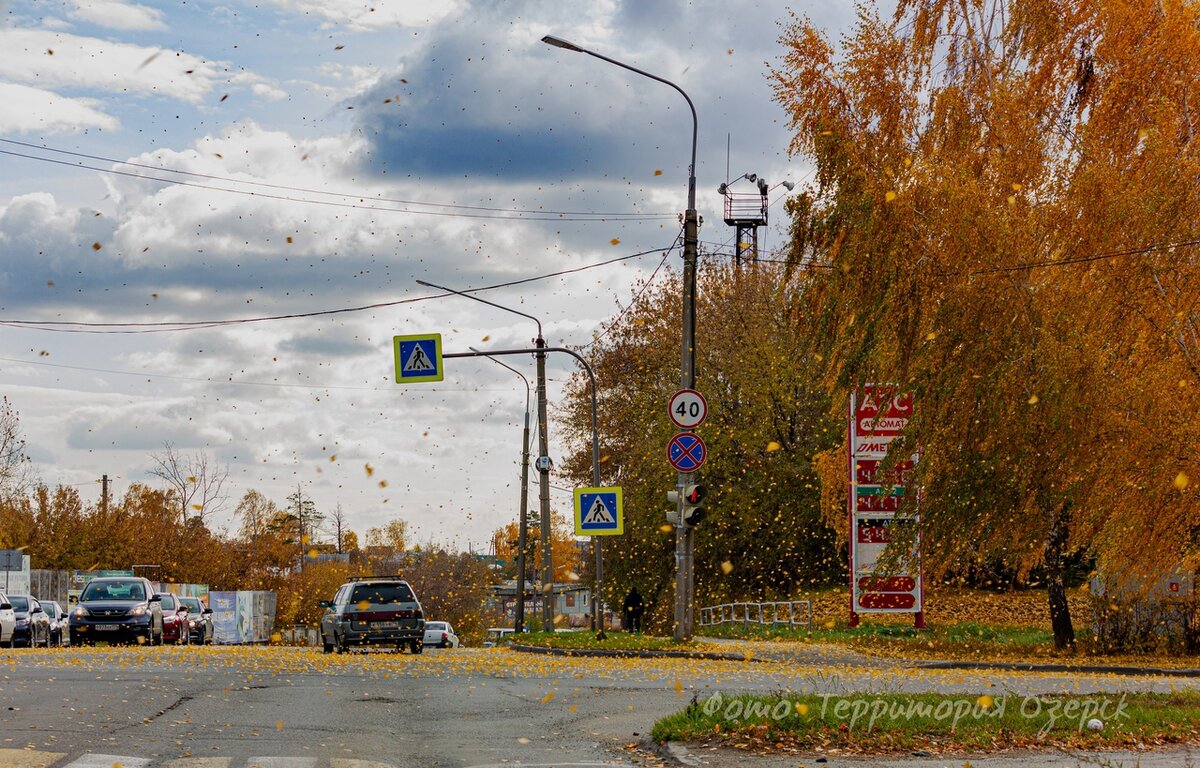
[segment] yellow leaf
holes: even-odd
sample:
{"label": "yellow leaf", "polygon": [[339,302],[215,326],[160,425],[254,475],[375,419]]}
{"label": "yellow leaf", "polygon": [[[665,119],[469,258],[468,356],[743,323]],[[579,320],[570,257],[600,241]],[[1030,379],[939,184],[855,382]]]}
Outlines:
{"label": "yellow leaf", "polygon": [[370,477],[374,474],[374,468],[368,463],[364,464],[364,469],[367,476]]}
{"label": "yellow leaf", "polygon": [[927,334],[925,338],[927,341],[931,341],[935,340],[938,334],[934,331]]}
{"label": "yellow leaf", "polygon": [[663,533],[669,533],[673,530],[673,526],[668,523],[663,523],[658,529]]}
{"label": "yellow leaf", "polygon": [[721,563],[721,568],[722,572],[726,575],[730,574],[733,571],[734,567],[730,561],[726,560]]}
{"label": "yellow leaf", "polygon": [[276,729],[280,731],[284,730],[284,721],[280,720],[276,722]]}
{"label": "yellow leaf", "polygon": [[554,698],[555,692],[551,690],[541,699],[541,703],[545,704],[549,702]]}
{"label": "yellow leaf", "polygon": [[797,702],[795,706],[795,709],[798,715],[805,716],[809,713],[809,706],[806,704]]}
{"label": "yellow leaf", "polygon": [[977,699],[977,704],[984,710],[990,709],[994,704],[994,700],[992,696],[984,694]]}
{"label": "yellow leaf", "polygon": [[885,202],[890,203],[897,199],[897,192],[890,190],[885,193]]}
{"label": "yellow leaf", "polygon": [[663,175],[663,171],[660,169],[656,169],[654,172],[654,176],[659,176]]}
{"label": "yellow leaf", "polygon": [[1039,400],[1038,396],[1035,394],[1031,395],[1027,401],[1028,404],[1033,405],[1038,404]]}
{"label": "yellow leaf", "polygon": [[611,245],[615,246],[620,244],[620,242],[621,242],[619,238],[614,238],[610,240]]}
{"label": "yellow leaf", "polygon": [[781,444],[776,441],[770,441],[767,446],[766,449],[767,452],[773,452],[777,451],[781,449]]}
{"label": "yellow leaf", "polygon": [[1182,491],[1187,488],[1189,482],[1189,478],[1187,474],[1182,471],[1178,473],[1173,482],[1174,487],[1179,490]]}

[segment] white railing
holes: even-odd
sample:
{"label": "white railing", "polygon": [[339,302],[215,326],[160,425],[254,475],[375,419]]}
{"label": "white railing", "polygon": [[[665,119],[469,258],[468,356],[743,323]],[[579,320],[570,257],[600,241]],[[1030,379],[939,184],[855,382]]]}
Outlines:
{"label": "white railing", "polygon": [[735,602],[700,608],[700,626],[704,627],[731,624],[774,626],[783,626],[812,628],[812,617],[811,602],[807,600],[797,601],[763,602]]}

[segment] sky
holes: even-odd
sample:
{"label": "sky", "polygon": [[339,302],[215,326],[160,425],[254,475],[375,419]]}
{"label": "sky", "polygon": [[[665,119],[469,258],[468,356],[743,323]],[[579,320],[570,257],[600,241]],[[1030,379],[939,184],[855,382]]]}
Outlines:
{"label": "sky", "polygon": [[[550,33],[678,84],[694,102],[698,118],[697,195],[704,258],[728,258],[734,231],[723,223],[717,184],[753,171],[771,184],[772,222],[759,238],[767,249],[783,241],[782,181],[806,182],[812,169],[788,155],[787,117],[773,100],[768,75],[783,53],[778,40],[790,14],[806,15],[835,37],[853,20],[851,3],[822,1],[602,2],[443,0],[302,0],[129,2],[125,0],[0,0],[0,354],[0,391],[16,409],[36,475],[46,484],[75,486],[93,504],[106,474],[117,497],[133,483],[161,484],[149,472],[167,444],[183,456],[203,454],[227,469],[226,503],[210,517],[214,528],[233,530],[236,502],[251,488],[282,504],[298,487],[328,516],[338,505],[358,535],[399,516],[408,522],[413,541],[486,551],[492,530],[517,518],[525,386],[518,376],[485,359],[450,359],[440,383],[396,385],[392,336],[441,332],[445,352],[530,347],[537,328],[527,318],[418,285],[418,279],[460,290],[487,288],[476,295],[539,318],[549,345],[584,348],[645,284],[680,266],[678,214],[685,208],[692,123],[687,103],[674,89],[596,58],[547,46],[540,39]],[[575,364],[565,355],[549,356],[551,458],[565,454],[555,413]],[[552,476],[554,509],[568,516],[572,501],[565,479]],[[504,358],[532,379],[533,359]]]}

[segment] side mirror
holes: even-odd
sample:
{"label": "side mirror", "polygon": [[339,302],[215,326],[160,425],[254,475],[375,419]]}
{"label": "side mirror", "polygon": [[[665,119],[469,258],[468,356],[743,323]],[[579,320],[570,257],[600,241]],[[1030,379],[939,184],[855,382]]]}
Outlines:
{"label": "side mirror", "polygon": [[31,606],[30,612],[31,614],[42,613],[44,612],[40,605],[34,604],[36,605]]}
{"label": "side mirror", "polygon": [[161,595],[154,594],[149,598],[148,602],[153,603],[157,602],[161,603]]}
{"label": "side mirror", "polygon": [[331,608],[331,603],[327,600],[323,600],[319,602],[319,606],[325,608]]}
{"label": "side mirror", "polygon": [[211,615],[213,612],[211,608],[205,608],[201,611],[202,615]]}
{"label": "side mirror", "polygon": [[11,603],[5,602],[0,604],[0,610],[12,610],[12,606]]}

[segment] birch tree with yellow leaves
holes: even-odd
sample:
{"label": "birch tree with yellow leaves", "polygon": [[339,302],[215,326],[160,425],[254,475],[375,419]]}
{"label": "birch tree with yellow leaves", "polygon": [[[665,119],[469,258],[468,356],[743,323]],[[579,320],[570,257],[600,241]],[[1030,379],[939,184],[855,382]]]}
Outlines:
{"label": "birch tree with yellow leaves", "polygon": [[975,559],[1001,558],[1022,568],[1045,567],[1056,646],[1067,647],[1075,639],[1061,578],[1065,556],[1079,548],[1093,551],[1103,571],[1151,578],[1178,563],[1197,564],[1199,511],[1192,477],[1200,477],[1193,424],[1200,409],[1200,225],[1195,214],[1200,208],[1200,6],[1177,0],[901,0],[888,18],[863,5],[853,32],[837,47],[805,19],[793,19],[783,34],[784,55],[770,76],[795,131],[790,152],[816,163],[815,181],[792,204],[791,264],[819,262],[832,268],[806,283],[803,300],[812,310],[810,340],[829,363],[827,381],[836,393],[867,381],[897,381],[916,393],[918,406],[906,438],[920,447],[921,518],[927,568],[934,574]]}

